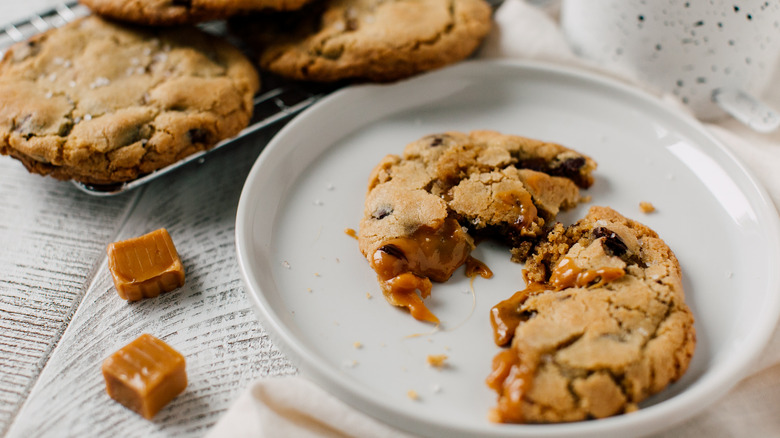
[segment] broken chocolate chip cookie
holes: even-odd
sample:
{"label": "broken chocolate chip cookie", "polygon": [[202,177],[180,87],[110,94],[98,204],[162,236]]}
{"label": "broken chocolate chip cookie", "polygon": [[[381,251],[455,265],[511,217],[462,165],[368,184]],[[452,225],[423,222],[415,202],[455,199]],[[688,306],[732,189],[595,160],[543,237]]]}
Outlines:
{"label": "broken chocolate chip cookie", "polygon": [[[557,144],[489,131],[475,131],[470,133],[450,132],[428,136],[407,145],[401,156],[388,155],[375,168],[370,176],[363,218],[360,223],[359,242],[360,250],[377,274],[385,297],[393,305],[407,308],[416,319],[436,323],[439,319],[425,307],[424,300],[430,293],[433,282],[445,282],[456,269],[465,263],[477,240],[491,237],[514,247],[525,245],[542,235],[560,210],[573,207],[581,201],[579,189],[591,186],[596,163],[587,156]],[[532,161],[534,169],[522,167]]]}
{"label": "broken chocolate chip cookie", "polygon": [[636,410],[638,403],[665,388],[685,374],[693,354],[696,341],[693,316],[684,299],[680,267],[675,255],[653,230],[606,207],[592,207],[585,218],[566,228],[559,224],[536,246],[527,260],[525,273],[527,288],[495,306],[491,312],[496,344],[512,344],[494,358],[492,371],[486,383],[498,393],[498,403],[491,413],[491,419],[498,422],[562,422],[601,418]]}

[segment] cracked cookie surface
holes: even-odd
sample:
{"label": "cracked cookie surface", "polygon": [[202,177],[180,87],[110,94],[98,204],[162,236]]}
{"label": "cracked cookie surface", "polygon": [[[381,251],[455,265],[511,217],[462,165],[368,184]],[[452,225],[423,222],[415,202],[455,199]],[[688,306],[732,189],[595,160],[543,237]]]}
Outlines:
{"label": "cracked cookie surface", "polygon": [[259,52],[259,66],[280,75],[298,80],[333,81],[344,79],[359,79],[375,81],[392,81],[444,66],[466,58],[476,49],[491,28],[491,9],[484,0],[326,0],[308,5],[299,11],[282,14],[254,15],[236,21],[235,29]]}
{"label": "cracked cookie surface", "polygon": [[235,135],[248,124],[252,110],[252,97],[259,87],[257,72],[245,56],[226,42],[193,28],[157,29],[124,26],[90,16],[10,47],[0,63],[0,153],[18,158],[31,172],[96,184],[105,184],[130,180],[170,164],[193,153],[210,148],[221,140]]}
{"label": "cracked cookie surface", "polygon": [[639,402],[665,388],[684,374],[692,357],[696,340],[693,316],[684,299],[679,263],[669,247],[649,228],[606,207],[592,207],[585,218],[566,228],[559,224],[534,250],[526,264],[527,288],[493,308],[491,314],[498,344],[511,343],[511,347],[498,354],[493,360],[493,371],[486,383],[499,394],[497,407],[491,412],[491,420],[502,422],[564,422],[606,417],[635,410]]}
{"label": "cracked cookie surface", "polygon": [[401,156],[388,155],[375,167],[370,176],[363,218],[360,223],[359,248],[377,274],[385,297],[391,304],[409,309],[415,318],[431,322],[439,321],[425,306],[422,300],[430,293],[432,281],[444,282],[465,262],[475,245],[475,239],[494,238],[511,246],[522,245],[542,234],[548,224],[560,210],[573,207],[581,200],[579,188],[590,186],[596,163],[587,156],[557,144],[489,131],[474,131],[470,133],[451,132],[426,136],[406,146]]}
{"label": "cracked cookie surface", "polygon": [[170,25],[189,24],[211,20],[227,18],[231,16],[248,12],[268,9],[282,11],[295,10],[306,4],[310,0],[78,0],[97,14],[121,21],[145,25]]}

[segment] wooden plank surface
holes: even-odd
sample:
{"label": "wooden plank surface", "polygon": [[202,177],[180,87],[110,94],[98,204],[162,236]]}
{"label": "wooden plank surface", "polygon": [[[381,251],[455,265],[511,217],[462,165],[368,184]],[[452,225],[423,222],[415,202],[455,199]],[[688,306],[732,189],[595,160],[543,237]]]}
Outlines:
{"label": "wooden plank surface", "polygon": [[19,163],[3,156],[0,161],[0,368],[0,433],[6,430],[13,416],[18,410],[72,316],[85,292],[99,261],[105,255],[105,246],[116,234],[137,195],[131,194],[109,199],[98,199],[78,192],[72,185],[29,174]]}
{"label": "wooden plank surface", "polygon": [[[82,202],[97,205],[95,227],[121,219],[123,207],[130,209],[126,222],[112,238],[119,240],[143,234],[160,227],[168,228],[187,272],[185,287],[156,298],[129,304],[118,297],[107,269],[104,253],[105,245],[110,239],[79,230],[68,232],[77,236],[87,234],[99,249],[88,254],[72,253],[72,241],[65,239],[61,245],[48,246],[50,253],[66,260],[82,260],[81,277],[68,280],[74,289],[86,288],[83,299],[27,396],[22,388],[13,396],[27,398],[7,434],[11,437],[44,436],[108,436],[143,436],[202,435],[250,382],[260,376],[292,374],[297,371],[273,345],[258,322],[245,295],[235,258],[234,230],[235,214],[242,186],[250,167],[265,141],[261,138],[218,152],[201,165],[193,165],[146,186],[132,198],[103,200],[85,198]],[[108,399],[100,369],[103,359],[143,333],[150,333],[166,341],[186,357],[189,387],[152,421],[148,421]],[[49,209],[54,214],[79,210],[76,204],[62,203]],[[116,220],[104,216],[111,210],[103,203],[116,204]],[[40,336],[44,346],[51,346],[54,333]],[[31,319],[42,318],[37,306],[28,312]],[[52,266],[50,278],[63,270],[62,265]],[[27,355],[12,353],[13,360],[26,360]],[[79,227],[87,227],[87,221],[75,220]],[[48,190],[36,196],[47,197]],[[74,191],[69,187],[61,187],[63,191]],[[36,261],[43,266],[50,262]]]}

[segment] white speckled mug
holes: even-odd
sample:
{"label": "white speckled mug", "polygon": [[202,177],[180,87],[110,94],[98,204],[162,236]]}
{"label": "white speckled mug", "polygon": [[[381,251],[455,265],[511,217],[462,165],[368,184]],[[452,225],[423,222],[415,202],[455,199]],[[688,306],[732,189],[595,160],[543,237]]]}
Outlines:
{"label": "white speckled mug", "polygon": [[563,0],[561,7],[561,25],[566,36],[577,54],[598,61],[607,67],[628,73],[662,90],[673,93],[701,119],[713,120],[726,114],[714,99],[722,91],[727,90],[734,96],[760,96],[770,84],[780,53],[780,0],[747,0]]}

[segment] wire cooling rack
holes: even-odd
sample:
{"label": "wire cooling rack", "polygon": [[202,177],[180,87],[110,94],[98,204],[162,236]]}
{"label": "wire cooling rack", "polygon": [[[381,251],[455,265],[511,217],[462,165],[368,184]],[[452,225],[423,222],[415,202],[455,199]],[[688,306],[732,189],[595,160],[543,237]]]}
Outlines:
{"label": "wire cooling rack", "polygon": [[[173,164],[128,182],[103,185],[97,185],[73,182],[80,190],[95,196],[112,196],[143,185],[161,176],[193,162],[202,163],[208,154],[232,144],[277,123],[282,123],[336,89],[340,85],[326,85],[290,83],[276,78],[263,78],[263,87],[254,98],[254,107],[253,116],[248,126],[235,137],[222,141],[210,149],[193,154]],[[74,1],[67,1],[47,11],[36,14],[0,29],[0,57],[14,43],[27,40],[34,35],[66,24],[79,18],[90,14],[90,10]],[[206,31],[218,34],[225,34],[224,22],[210,22],[200,26]]]}

